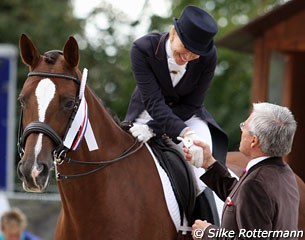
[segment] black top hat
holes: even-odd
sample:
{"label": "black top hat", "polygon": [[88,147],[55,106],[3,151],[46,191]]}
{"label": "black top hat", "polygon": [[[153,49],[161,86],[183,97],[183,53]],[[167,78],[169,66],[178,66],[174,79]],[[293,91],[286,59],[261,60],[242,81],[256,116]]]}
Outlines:
{"label": "black top hat", "polygon": [[175,18],[174,23],[176,31],[185,48],[196,54],[203,56],[208,55],[210,50],[212,49],[214,44],[213,37],[217,33],[218,29],[217,25],[214,19],[205,11],[195,6],[190,5],[185,8],[182,13],[179,19]]}

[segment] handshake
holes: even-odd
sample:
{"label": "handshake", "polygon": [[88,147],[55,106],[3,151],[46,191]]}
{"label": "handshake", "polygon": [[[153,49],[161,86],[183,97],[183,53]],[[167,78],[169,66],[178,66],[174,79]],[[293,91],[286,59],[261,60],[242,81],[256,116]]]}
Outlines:
{"label": "handshake", "polygon": [[179,140],[183,142],[184,147],[188,149],[188,151],[191,156],[190,163],[196,167],[199,168],[203,166],[203,149],[200,147],[196,145],[194,145],[193,141],[196,140],[200,140],[198,136],[196,135],[194,131],[189,131],[184,135],[183,139],[182,137],[177,137],[177,140]]}

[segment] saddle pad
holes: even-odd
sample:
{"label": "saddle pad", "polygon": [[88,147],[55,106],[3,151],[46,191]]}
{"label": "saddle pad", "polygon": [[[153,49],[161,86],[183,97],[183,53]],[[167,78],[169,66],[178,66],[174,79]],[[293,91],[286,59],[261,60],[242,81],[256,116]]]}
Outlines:
{"label": "saddle pad", "polygon": [[166,173],[160,165],[158,161],[152,151],[150,147],[146,142],[145,144],[146,146],[153,158],[157,169],[159,174],[163,189],[166,202],[169,212],[169,213],[176,228],[177,232],[180,228],[180,220],[181,218],[180,213],[179,206],[174,193],[171,183]]}

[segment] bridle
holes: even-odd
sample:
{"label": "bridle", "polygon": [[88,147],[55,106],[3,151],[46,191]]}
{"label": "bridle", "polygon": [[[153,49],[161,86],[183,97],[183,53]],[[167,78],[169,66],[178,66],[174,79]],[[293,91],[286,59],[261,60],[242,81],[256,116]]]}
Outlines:
{"label": "bridle", "polygon": [[[18,136],[18,152],[20,156],[20,159],[22,159],[27,138],[30,134],[35,133],[42,133],[49,137],[55,144],[55,148],[53,150],[53,161],[57,180],[62,180],[80,177],[88,175],[96,172],[133,154],[139,150],[143,145],[143,143],[137,144],[139,143],[136,138],[132,145],[126,150],[117,157],[113,159],[105,161],[93,162],[85,162],[81,161],[73,160],[67,157],[67,153],[71,150],[63,145],[63,139],[47,124],[43,122],[38,121],[34,121],[30,123],[23,129],[22,124],[23,114],[23,110],[21,109],[19,125]],[[85,172],[77,174],[71,175],[64,175],[58,172],[57,166],[63,164],[63,163],[72,164],[89,165],[93,165],[97,167],[92,170]],[[28,77],[36,76],[47,77],[51,77],[60,78],[73,81],[80,86],[80,80],[76,77],[59,73],[35,72],[28,73]],[[68,130],[72,123],[76,113],[79,107],[80,101],[76,100],[74,104],[73,110],[70,117],[67,129],[65,135],[67,134]]]}
{"label": "bridle", "polygon": [[[21,108],[20,118],[18,132],[18,152],[21,159],[24,154],[24,149],[27,137],[32,133],[42,133],[46,135],[54,142],[56,146],[53,152],[53,156],[57,158],[57,159],[61,159],[63,156],[69,149],[65,148],[63,144],[63,141],[53,129],[47,124],[43,122],[37,121],[30,122],[23,130],[22,125],[23,113],[23,109]],[[28,72],[28,77],[36,76],[47,77],[53,77],[65,79],[69,80],[73,80],[76,84],[80,85],[80,80],[76,77],[71,76],[63,74],[54,73],[40,72]],[[73,109],[68,125],[69,127],[73,119],[79,106],[79,101],[76,100]]]}

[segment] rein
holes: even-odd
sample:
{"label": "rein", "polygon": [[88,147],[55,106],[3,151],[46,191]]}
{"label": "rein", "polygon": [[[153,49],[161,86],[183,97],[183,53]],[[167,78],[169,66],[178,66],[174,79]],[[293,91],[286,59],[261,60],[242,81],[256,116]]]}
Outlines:
{"label": "rein", "polygon": [[[24,154],[24,149],[26,142],[27,137],[32,133],[42,133],[46,135],[54,142],[56,146],[53,151],[53,162],[55,170],[56,178],[58,180],[63,180],[75,178],[84,176],[89,175],[98,171],[129,156],[133,154],[143,147],[142,141],[137,147],[138,140],[136,138],[132,145],[126,150],[117,157],[113,159],[107,161],[93,162],[85,162],[81,161],[73,160],[65,155],[72,149],[65,147],[63,142],[73,121],[80,104],[80,101],[76,101],[74,105],[73,109],[64,138],[60,138],[56,132],[47,124],[43,122],[38,121],[34,121],[28,124],[24,129],[22,128],[23,110],[21,110],[19,125],[18,136],[18,152],[21,159]],[[58,165],[64,164],[62,163],[83,165],[92,166],[98,166],[94,169],[86,172],[70,175],[64,175],[58,172]],[[63,78],[61,79],[71,80],[80,85],[80,80],[76,77],[58,73],[34,72],[28,73],[28,77],[35,76]]]}
{"label": "rein", "polygon": [[[57,180],[63,180],[76,178],[88,175],[96,172],[102,169],[127,157],[135,153],[142,148],[143,144],[143,142],[139,142],[136,138],[134,142],[126,151],[124,151],[119,157],[109,160],[105,161],[93,162],[86,162],[74,160],[65,156],[61,159],[57,159],[55,158],[54,162],[56,177]],[[64,175],[59,173],[57,167],[57,166],[62,164],[64,162],[68,164],[92,165],[97,165],[98,167],[94,169],[87,172],[77,174],[69,175]],[[133,151],[132,149],[137,145],[135,144],[140,143]]]}

